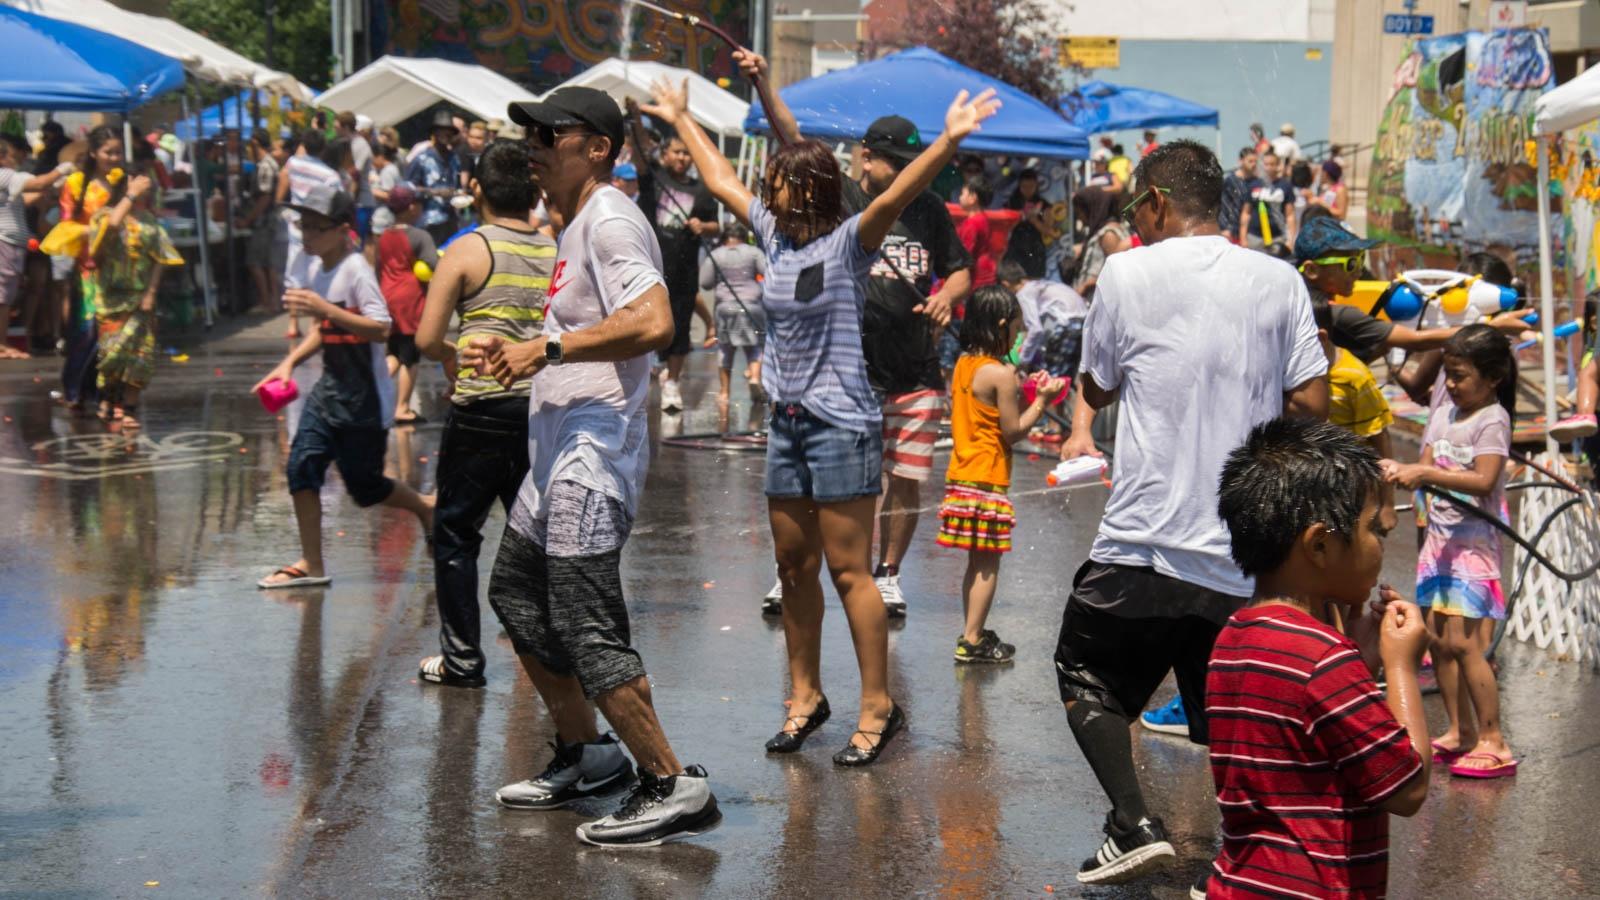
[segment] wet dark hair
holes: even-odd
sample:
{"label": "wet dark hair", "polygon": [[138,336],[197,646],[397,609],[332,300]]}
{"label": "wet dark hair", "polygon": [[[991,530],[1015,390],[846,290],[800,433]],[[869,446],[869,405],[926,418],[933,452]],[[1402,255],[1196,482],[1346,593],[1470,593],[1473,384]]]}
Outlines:
{"label": "wet dark hair", "polygon": [[538,193],[531,176],[530,156],[526,142],[498,139],[487,145],[479,157],[473,171],[473,177],[479,184],[485,201],[493,212],[502,216],[525,216],[535,203]]}
{"label": "wet dark hair", "polygon": [[1202,144],[1186,139],[1163,144],[1142,159],[1135,170],[1134,181],[1139,191],[1159,186],[1168,190],[1167,200],[1183,215],[1198,219],[1216,219],[1220,206],[1224,175],[1214,153]]}
{"label": "wet dark hair", "polygon": [[980,354],[1001,358],[1005,357],[1010,350],[1006,332],[1006,323],[1019,320],[1022,311],[1014,294],[1000,285],[989,285],[976,290],[968,301],[960,333],[960,349],[963,354]]}
{"label": "wet dark hair", "polygon": [[[780,147],[769,159],[760,192],[762,202],[774,214],[778,231],[796,243],[805,243],[831,232],[844,220],[843,203],[843,176],[836,158],[826,145],[816,140],[803,140]],[[787,184],[789,206],[781,208],[777,203],[774,185],[780,182]]]}
{"label": "wet dark hair", "polygon": [[1229,453],[1220,477],[1218,512],[1230,531],[1232,557],[1243,573],[1251,577],[1277,570],[1288,560],[1294,544],[1307,529],[1318,523],[1348,540],[1355,534],[1366,499],[1376,493],[1381,480],[1377,454],[1367,443],[1345,428],[1318,421],[1283,417],[1256,426],[1241,446]]}
{"label": "wet dark hair", "polygon": [[972,192],[976,198],[980,207],[986,207],[990,204],[993,194],[993,189],[988,180],[985,176],[978,175],[966,179],[963,186],[964,189]]}
{"label": "wet dark hair", "polygon": [[1481,276],[1486,282],[1503,287],[1513,286],[1514,276],[1509,265],[1498,255],[1485,251],[1478,251],[1468,254],[1463,261],[1461,271],[1468,274]]}
{"label": "wet dark hair", "polygon": [[305,149],[307,155],[320,159],[327,146],[327,137],[322,131],[315,129],[308,129],[300,135],[299,146]]}
{"label": "wet dark hair", "polygon": [[1319,291],[1310,298],[1314,322],[1317,328],[1327,330],[1332,330],[1331,301]]}
{"label": "wet dark hair", "polygon": [[1462,328],[1449,338],[1442,349],[1443,355],[1460,359],[1468,363],[1485,379],[1495,383],[1496,399],[1514,421],[1516,402],[1517,363],[1512,345],[1506,336],[1488,324],[1476,323]]}

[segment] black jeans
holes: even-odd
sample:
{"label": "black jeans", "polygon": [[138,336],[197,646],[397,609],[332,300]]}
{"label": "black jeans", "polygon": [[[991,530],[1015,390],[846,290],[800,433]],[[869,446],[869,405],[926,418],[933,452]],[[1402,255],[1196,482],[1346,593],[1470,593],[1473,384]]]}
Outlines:
{"label": "black jeans", "polygon": [[502,398],[449,408],[439,453],[434,531],[436,599],[441,625],[440,643],[447,672],[460,676],[481,676],[485,660],[481,650],[477,562],[482,542],[481,530],[493,503],[498,499],[508,514],[529,468],[527,439],[528,401],[523,398]]}

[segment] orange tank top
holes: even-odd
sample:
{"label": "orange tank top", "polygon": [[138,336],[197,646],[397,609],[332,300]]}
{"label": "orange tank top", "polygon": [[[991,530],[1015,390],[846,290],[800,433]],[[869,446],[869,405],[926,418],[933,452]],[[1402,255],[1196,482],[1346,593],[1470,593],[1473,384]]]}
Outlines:
{"label": "orange tank top", "polygon": [[1011,458],[1009,447],[1003,442],[997,407],[978,401],[973,394],[973,380],[981,367],[992,364],[999,365],[999,360],[989,356],[963,355],[957,361],[951,382],[952,412],[951,418],[954,448],[947,472],[947,480],[1008,487],[1010,480]]}

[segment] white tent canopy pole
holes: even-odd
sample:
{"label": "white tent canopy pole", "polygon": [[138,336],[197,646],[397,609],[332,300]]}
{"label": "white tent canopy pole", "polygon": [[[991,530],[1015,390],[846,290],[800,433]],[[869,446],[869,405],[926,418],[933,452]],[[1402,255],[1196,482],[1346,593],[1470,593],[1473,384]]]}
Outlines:
{"label": "white tent canopy pole", "polygon": [[440,59],[384,56],[331,87],[318,97],[318,104],[336,111],[350,111],[368,115],[378,127],[393,125],[442,101],[485,119],[506,117],[509,103],[533,99],[531,92],[501,75],[481,66],[458,63]]}

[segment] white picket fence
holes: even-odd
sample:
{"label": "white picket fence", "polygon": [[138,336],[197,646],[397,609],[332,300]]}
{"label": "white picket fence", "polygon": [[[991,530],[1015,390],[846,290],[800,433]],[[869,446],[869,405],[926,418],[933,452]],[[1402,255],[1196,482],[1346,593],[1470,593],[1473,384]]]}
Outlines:
{"label": "white picket fence", "polygon": [[[1585,661],[1600,669],[1600,574],[1593,573],[1574,581],[1565,580],[1517,547],[1509,577],[1529,563],[1528,576],[1514,602],[1508,626],[1512,636],[1573,661]],[[1600,496],[1591,490],[1583,493],[1582,502],[1563,511],[1535,544],[1541,554],[1567,573],[1578,573],[1592,566],[1600,552]],[[1514,528],[1531,542],[1540,527],[1558,506],[1574,498],[1572,492],[1549,489],[1523,489]],[[1536,461],[1555,472],[1563,471],[1564,464],[1541,456]],[[1548,484],[1554,480],[1529,467],[1529,480]]]}

